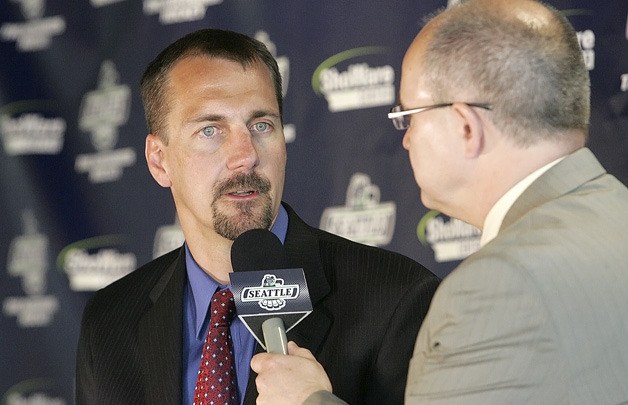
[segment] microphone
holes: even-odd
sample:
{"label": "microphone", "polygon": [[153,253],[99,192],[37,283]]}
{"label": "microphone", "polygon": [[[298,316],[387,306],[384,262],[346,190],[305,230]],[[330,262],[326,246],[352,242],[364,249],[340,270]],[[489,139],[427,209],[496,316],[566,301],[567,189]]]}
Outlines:
{"label": "microphone", "polygon": [[231,261],[234,272],[230,276],[238,316],[260,344],[270,353],[287,354],[287,346],[286,327],[288,331],[309,314],[312,308],[303,269],[297,268],[289,268],[284,248],[279,239],[270,231],[263,229],[253,229],[243,233],[235,239],[231,249]]}

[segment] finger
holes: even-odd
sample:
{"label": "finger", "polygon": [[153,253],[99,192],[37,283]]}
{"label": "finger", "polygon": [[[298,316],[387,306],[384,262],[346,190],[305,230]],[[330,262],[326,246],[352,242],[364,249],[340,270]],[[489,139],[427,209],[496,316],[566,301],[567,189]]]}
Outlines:
{"label": "finger", "polygon": [[314,357],[311,352],[311,351],[305,348],[302,348],[292,341],[291,341],[289,342],[288,343],[288,354],[290,355],[294,355],[308,359],[314,359]]}
{"label": "finger", "polygon": [[263,368],[264,368],[269,356],[268,353],[258,353],[251,358],[250,365],[252,370],[259,374]]}

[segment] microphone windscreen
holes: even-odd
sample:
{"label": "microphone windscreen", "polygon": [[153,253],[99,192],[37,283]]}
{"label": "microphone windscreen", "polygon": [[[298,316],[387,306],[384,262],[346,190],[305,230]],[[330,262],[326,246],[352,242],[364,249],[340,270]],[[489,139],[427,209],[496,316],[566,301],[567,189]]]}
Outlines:
{"label": "microphone windscreen", "polygon": [[265,229],[252,229],[243,233],[234,240],[231,250],[231,261],[234,272],[284,269],[289,267],[284,248],[278,237],[270,231]]}

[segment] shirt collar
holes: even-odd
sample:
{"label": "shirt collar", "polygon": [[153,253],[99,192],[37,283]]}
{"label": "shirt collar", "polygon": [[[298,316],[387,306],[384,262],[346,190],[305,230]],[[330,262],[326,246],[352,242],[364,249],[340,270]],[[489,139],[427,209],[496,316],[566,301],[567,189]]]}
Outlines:
{"label": "shirt collar", "polygon": [[480,242],[481,248],[496,237],[500,229],[503,220],[507,213],[514,203],[521,195],[535,180],[552,167],[561,161],[565,157],[561,157],[538,169],[524,178],[509,190],[493,205],[485,219]]}
{"label": "shirt collar", "polygon": [[[219,283],[201,269],[192,256],[186,243],[185,246],[186,268],[190,290],[192,294],[193,303],[192,307],[194,311],[193,318],[195,321],[195,333],[198,339],[203,331],[203,326],[211,298],[214,292],[218,289],[229,287],[229,285],[223,285]],[[284,207],[280,205],[277,216],[270,230],[284,243],[288,226],[288,216]]]}

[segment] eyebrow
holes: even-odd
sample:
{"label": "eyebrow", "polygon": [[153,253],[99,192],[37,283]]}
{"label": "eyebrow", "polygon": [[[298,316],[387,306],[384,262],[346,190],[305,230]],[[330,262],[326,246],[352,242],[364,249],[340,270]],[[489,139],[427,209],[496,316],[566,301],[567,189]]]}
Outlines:
{"label": "eyebrow", "polygon": [[[188,122],[191,123],[196,123],[208,121],[215,121],[217,122],[224,121],[228,118],[224,115],[216,114],[203,114],[191,118]],[[279,114],[274,112],[263,110],[255,110],[246,121],[249,122],[255,119],[265,117],[269,117],[274,118],[280,120]]]}
{"label": "eyebrow", "polygon": [[262,110],[257,110],[252,113],[250,118],[249,121],[257,118],[268,117],[274,118],[276,119],[280,119],[280,118],[279,114],[274,112]]}

